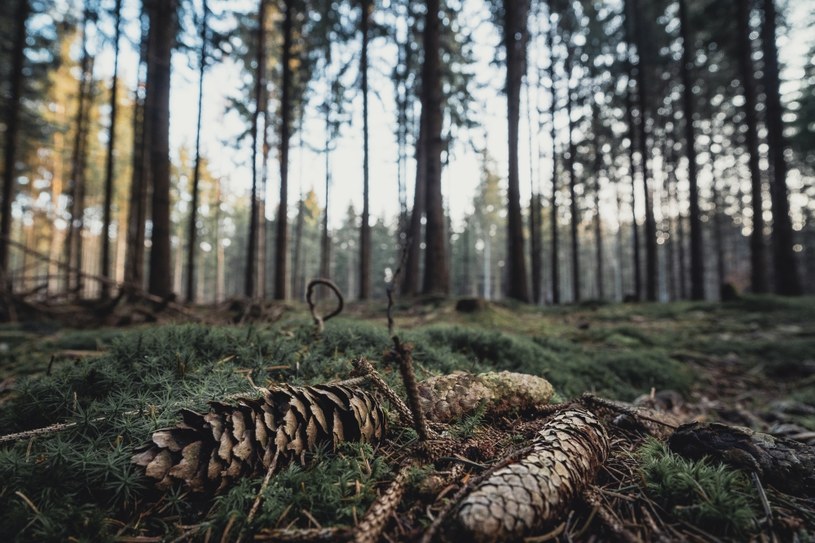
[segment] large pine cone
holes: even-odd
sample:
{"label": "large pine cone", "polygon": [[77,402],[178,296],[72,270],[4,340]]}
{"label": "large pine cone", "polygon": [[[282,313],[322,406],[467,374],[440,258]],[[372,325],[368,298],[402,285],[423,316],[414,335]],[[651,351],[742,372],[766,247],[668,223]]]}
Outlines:
{"label": "large pine cone", "polygon": [[531,375],[505,371],[476,374],[460,372],[430,378],[418,384],[419,400],[424,414],[431,421],[444,423],[471,414],[483,403],[490,413],[502,413],[514,410],[522,410],[549,403],[554,393],[553,386],[545,379]]}
{"label": "large pine cone", "polygon": [[145,467],[146,476],[157,480],[158,488],[168,488],[175,481],[183,481],[194,491],[219,491],[238,478],[268,470],[273,464],[278,468],[296,459],[303,463],[307,452],[322,444],[336,445],[343,441],[377,442],[383,437],[385,420],[380,405],[371,395],[364,391],[339,385],[292,386],[283,385],[261,390],[263,397],[259,399],[240,398],[235,405],[213,401],[209,413],[201,414],[186,409],[181,411],[183,422],[176,427],[155,431],[150,443],[133,457],[133,463]]}
{"label": "large pine cone", "polygon": [[610,446],[607,435],[602,425],[594,415],[582,409],[570,409],[553,416],[538,434],[533,451],[519,461],[497,470],[462,499],[457,509],[454,526],[462,540],[480,542],[512,541],[522,538],[554,521],[580,492],[592,481],[598,468],[607,458]]}

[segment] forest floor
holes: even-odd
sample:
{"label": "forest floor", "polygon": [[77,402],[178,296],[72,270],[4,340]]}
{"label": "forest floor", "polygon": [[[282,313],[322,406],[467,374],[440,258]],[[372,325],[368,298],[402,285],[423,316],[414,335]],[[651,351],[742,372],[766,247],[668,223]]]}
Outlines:
{"label": "forest floor", "polygon": [[[416,461],[409,453],[417,435],[388,412],[391,422],[386,440],[378,446],[349,443],[332,452],[323,448],[308,454],[308,466],[288,465],[264,487],[262,475],[246,478],[215,495],[199,495],[180,485],[160,492],[130,460],[134,449],[147,442],[155,430],[176,425],[180,407],[206,412],[208,401],[224,401],[274,383],[315,384],[350,378],[354,359],[365,356],[400,395],[405,395],[399,373],[386,354],[392,349],[384,303],[350,304],[318,334],[305,304],[270,305],[254,311],[220,308],[188,308],[185,315],[169,312],[156,323],[132,326],[76,329],[54,320],[0,325],[0,437],[0,475],[0,540],[45,541],[281,540],[307,537],[337,540],[350,538],[370,504],[393,482],[402,464]],[[568,402],[586,393],[626,403],[667,397],[674,416],[725,422],[815,445],[815,298],[746,297],[730,303],[609,304],[595,303],[542,309],[519,304],[489,303],[472,312],[459,312],[454,301],[398,302],[394,309],[395,333],[411,345],[418,380],[458,370],[477,372],[508,370],[546,377],[554,386],[557,401]],[[707,461],[685,461],[658,440],[614,427],[615,417],[602,412],[615,448],[588,491],[573,502],[560,518],[540,529],[535,540],[754,540],[811,541],[815,536],[814,494],[795,497],[768,486],[766,503],[747,474]],[[530,413],[490,415],[481,411],[453,423],[451,434],[478,445],[469,459],[456,455],[464,469],[454,470],[437,462],[418,463],[381,538],[387,541],[417,541],[467,481],[530,441],[539,427]],[[430,491],[422,482],[430,472],[447,474],[446,484]],[[487,455],[479,433],[483,425],[493,442]],[[261,493],[257,514],[248,513]],[[21,432],[46,428],[34,435]]]}

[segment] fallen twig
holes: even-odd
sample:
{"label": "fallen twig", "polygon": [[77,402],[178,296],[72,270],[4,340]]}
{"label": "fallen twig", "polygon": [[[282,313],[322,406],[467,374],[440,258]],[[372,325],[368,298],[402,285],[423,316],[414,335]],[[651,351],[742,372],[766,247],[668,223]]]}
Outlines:
{"label": "fallen twig", "polygon": [[[307,285],[306,298],[311,314],[319,333],[323,332],[325,320],[326,321],[341,313],[344,306],[344,299],[338,287],[331,281],[327,279],[314,279]],[[316,303],[313,299],[315,288],[320,285],[328,288],[336,295],[338,302],[337,307],[331,312],[324,316],[319,315],[316,310]]]}

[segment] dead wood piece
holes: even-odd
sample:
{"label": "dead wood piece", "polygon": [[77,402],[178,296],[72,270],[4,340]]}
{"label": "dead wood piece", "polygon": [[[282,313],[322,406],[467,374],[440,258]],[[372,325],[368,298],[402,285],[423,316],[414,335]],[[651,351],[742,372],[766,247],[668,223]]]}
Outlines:
{"label": "dead wood piece", "polygon": [[388,520],[395,511],[401,500],[409,477],[410,466],[405,466],[399,472],[397,476],[384,493],[374,501],[357,527],[354,538],[354,543],[377,543]]}
{"label": "dead wood piece", "polygon": [[609,439],[600,421],[591,413],[582,409],[570,409],[558,413],[544,425],[530,453],[519,460],[496,471],[461,500],[457,508],[452,530],[458,537],[477,542],[490,542],[514,540],[533,533],[554,522],[558,517],[594,478],[597,470],[607,457],[610,449]]}
{"label": "dead wood piece", "polygon": [[761,481],[795,496],[815,496],[815,447],[800,442],[755,431],[748,428],[716,423],[690,423],[679,427],[669,439],[669,447],[676,453],[694,460],[707,456],[741,470],[757,473]]}
{"label": "dead wood piece", "polygon": [[281,467],[295,460],[305,463],[305,454],[322,444],[338,445],[342,441],[378,442],[383,438],[385,421],[381,407],[374,397],[362,390],[338,385],[293,386],[283,385],[260,390],[262,399],[240,398],[236,405],[212,401],[210,411],[204,414],[182,409],[183,422],[176,427],[159,430],[153,433],[151,441],[133,456],[132,462],[145,468],[146,476],[156,480],[159,488],[166,489],[175,481],[182,481],[194,492],[219,491],[238,478],[266,471],[271,467]]}
{"label": "dead wood piece", "polygon": [[419,401],[423,411],[429,420],[436,422],[446,422],[472,414],[482,405],[492,414],[500,414],[515,410],[526,410],[548,404],[554,393],[552,385],[545,379],[532,375],[504,371],[476,374],[457,372],[447,375],[432,377],[420,383],[418,387]]}
{"label": "dead wood piece", "polygon": [[455,310],[460,313],[474,313],[486,310],[487,304],[483,298],[463,298],[456,301]]}
{"label": "dead wood piece", "polygon": [[352,537],[352,531],[346,528],[332,527],[327,528],[319,528],[297,529],[288,528],[282,529],[264,529],[255,534],[254,541],[261,542],[290,543],[309,543],[330,542],[328,543],[349,541]]}

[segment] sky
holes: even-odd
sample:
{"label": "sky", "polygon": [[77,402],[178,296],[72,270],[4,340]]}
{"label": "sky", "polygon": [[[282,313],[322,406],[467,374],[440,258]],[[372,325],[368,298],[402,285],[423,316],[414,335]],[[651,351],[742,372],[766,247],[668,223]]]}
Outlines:
{"label": "sky", "polygon": [[[247,129],[242,121],[227,109],[227,97],[235,94],[241,72],[237,65],[228,62],[211,66],[206,75],[203,108],[202,152],[211,160],[213,172],[221,178],[223,191],[247,196],[251,183],[249,140],[237,149],[233,149],[238,134]],[[398,213],[395,117],[392,82],[388,74],[396,59],[396,48],[381,37],[371,43],[370,150],[371,213],[373,220],[380,217],[394,218]],[[491,63],[500,40],[480,0],[465,0],[462,16],[465,28],[474,29],[476,65],[472,68],[477,81],[471,86],[476,116],[483,126],[471,134],[478,148],[486,143],[499,175],[505,179],[507,166],[506,121],[506,101],[502,93],[504,71]],[[332,182],[329,214],[332,227],[338,227],[351,203],[359,213],[362,206],[362,140],[361,95],[352,91],[353,100],[347,105],[353,122],[344,126],[331,161]],[[197,107],[197,59],[191,54],[175,53],[173,61],[171,96],[171,151],[176,158],[180,146],[194,148]],[[472,209],[472,200],[481,176],[481,156],[460,140],[453,149],[442,179],[445,202],[456,226]],[[296,133],[291,141],[289,185],[289,213],[293,215],[300,192],[314,189],[322,206],[325,180],[324,156],[300,145],[301,135]],[[530,198],[530,177],[547,192],[551,160],[547,154],[530,164],[529,156],[538,156],[538,148],[551,149],[551,143],[547,133],[538,135],[535,119],[531,139],[526,117],[526,106],[522,95],[520,138],[521,197],[524,202]],[[783,90],[791,90],[801,78],[807,39],[804,24],[815,10],[815,0],[790,0],[792,30],[788,36],[779,36],[780,54],[786,65],[785,79],[789,80]],[[302,137],[311,148],[321,148],[324,143],[323,121],[314,105],[306,110]],[[279,178],[275,151],[270,154],[270,177],[267,216],[273,216],[278,202]],[[123,45],[121,64],[129,90],[134,87],[138,54],[134,48]],[[138,0],[125,0],[124,20],[131,22],[125,30],[131,43],[138,43]],[[107,47],[100,55],[96,77],[103,77],[112,64],[112,55]],[[530,63],[547,63],[547,53],[540,44],[531,44]],[[533,88],[531,95],[533,108],[548,108],[549,100],[545,90],[539,97]],[[407,160],[408,202],[412,199],[414,160]],[[567,120],[561,114],[555,124],[562,129]],[[602,198],[609,202],[615,197],[606,189]],[[374,13],[374,19],[383,18],[383,11]],[[794,191],[797,180],[792,176],[791,187]]]}

